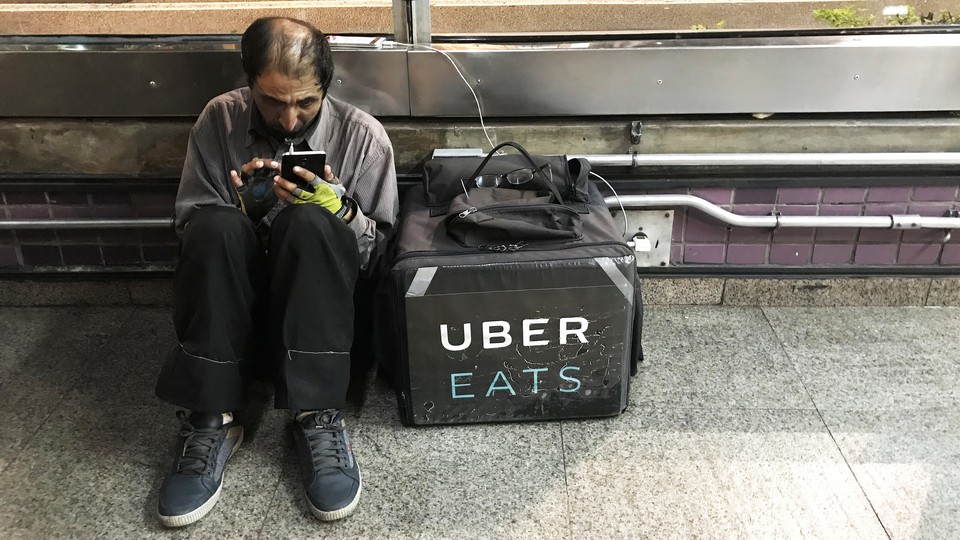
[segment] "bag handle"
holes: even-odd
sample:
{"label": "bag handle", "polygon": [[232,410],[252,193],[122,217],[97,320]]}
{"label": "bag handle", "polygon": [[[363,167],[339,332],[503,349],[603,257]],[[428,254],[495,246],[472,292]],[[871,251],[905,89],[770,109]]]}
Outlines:
{"label": "bag handle", "polygon": [[537,165],[530,155],[523,147],[516,143],[509,141],[500,144],[493,148],[482,161],[470,177],[471,178],[477,178],[490,159],[495,155],[497,151],[504,147],[509,146],[515,149],[523,155],[530,164],[534,172],[534,178],[539,174],[543,184],[552,194],[561,206],[566,204],[553,182],[547,177],[543,171],[543,167]]}

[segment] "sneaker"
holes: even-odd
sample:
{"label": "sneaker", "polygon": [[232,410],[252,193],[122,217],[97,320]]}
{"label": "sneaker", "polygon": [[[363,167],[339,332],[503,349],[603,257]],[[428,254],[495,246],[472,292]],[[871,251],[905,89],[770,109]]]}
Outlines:
{"label": "sneaker", "polygon": [[348,516],[354,511],[359,501],[361,489],[361,478],[359,468],[352,451],[349,438],[344,426],[342,410],[330,410],[301,413],[294,422],[294,435],[301,468],[301,477],[311,511],[315,517],[323,521],[337,520]]}
{"label": "sneaker", "polygon": [[158,514],[162,524],[169,527],[178,527],[191,524],[202,518],[214,507],[220,495],[226,462],[240,446],[243,438],[243,427],[229,414],[215,414],[193,413],[188,416],[185,411],[178,411],[177,416],[182,424],[179,449],[171,468],[161,487],[158,505]]}

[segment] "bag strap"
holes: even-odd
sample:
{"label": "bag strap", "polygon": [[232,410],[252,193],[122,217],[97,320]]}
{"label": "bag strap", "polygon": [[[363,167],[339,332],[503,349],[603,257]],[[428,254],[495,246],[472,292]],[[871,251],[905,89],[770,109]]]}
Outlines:
{"label": "bag strap", "polygon": [[495,155],[497,151],[504,147],[509,146],[515,149],[523,155],[530,164],[534,172],[534,179],[538,175],[543,184],[552,194],[556,199],[559,204],[564,205],[566,204],[555,185],[545,174],[542,166],[538,166],[527,151],[523,147],[516,143],[508,141],[494,147],[481,162],[469,178],[476,178],[481,172],[491,158]]}

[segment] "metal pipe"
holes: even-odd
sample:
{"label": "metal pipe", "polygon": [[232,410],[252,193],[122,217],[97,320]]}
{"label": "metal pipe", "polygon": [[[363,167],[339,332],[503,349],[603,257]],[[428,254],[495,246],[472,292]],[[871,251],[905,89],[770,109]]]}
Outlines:
{"label": "metal pipe", "polygon": [[960,166],[960,152],[878,152],[876,153],[714,153],[692,154],[596,154],[570,155],[569,157],[586,159],[594,166],[628,166],[632,167],[653,166],[818,166],[934,165],[947,166]]}
{"label": "metal pipe", "polygon": [[800,228],[823,227],[846,228],[883,228],[914,229],[918,228],[939,229],[960,229],[960,218],[950,217],[927,217],[913,214],[909,215],[865,216],[786,216],[777,214],[765,216],[745,216],[730,212],[704,199],[690,195],[679,195],[641,195],[611,196],[604,199],[605,204],[611,209],[619,209],[621,204],[625,209],[679,207],[690,207],[699,210],[720,221],[732,226],[758,228],[774,228],[783,227]]}
{"label": "metal pipe", "polygon": [[0,230],[56,229],[113,229],[136,228],[171,228],[175,225],[173,218],[143,218],[141,219],[40,219],[18,220],[0,220]]}

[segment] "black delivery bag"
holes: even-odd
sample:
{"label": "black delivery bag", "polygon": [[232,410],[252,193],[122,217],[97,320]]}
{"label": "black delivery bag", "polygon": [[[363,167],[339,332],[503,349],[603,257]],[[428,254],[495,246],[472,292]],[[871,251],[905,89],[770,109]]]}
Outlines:
{"label": "black delivery bag", "polygon": [[[394,255],[379,292],[378,341],[381,371],[394,381],[403,423],[417,425],[538,420],[618,415],[627,406],[629,381],[642,357],[640,334],[643,313],[633,250],[627,246],[594,183],[585,180],[575,187],[581,194],[568,206],[556,191],[529,181],[523,196],[491,194],[486,189],[463,185],[443,213],[421,185],[409,189],[402,205]],[[485,216],[479,225],[459,223],[466,209],[475,208],[464,217]],[[526,222],[522,227],[512,226],[511,218]],[[432,161],[468,158],[439,158]]]}

